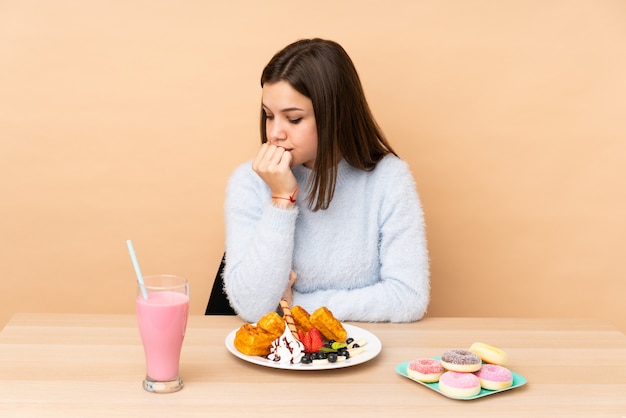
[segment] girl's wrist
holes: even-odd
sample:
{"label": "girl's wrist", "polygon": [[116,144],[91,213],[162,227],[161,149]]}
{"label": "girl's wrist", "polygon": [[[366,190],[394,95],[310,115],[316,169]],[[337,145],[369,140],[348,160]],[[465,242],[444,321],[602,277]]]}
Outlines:
{"label": "girl's wrist", "polygon": [[296,198],[299,190],[297,186],[293,193],[288,196],[284,196],[279,194],[272,194],[272,202],[275,206],[283,208],[290,208],[294,206],[296,202]]}
{"label": "girl's wrist", "polygon": [[274,197],[272,197],[272,205],[279,208],[285,209],[289,209],[294,207],[295,205],[295,201],[291,202],[288,198],[287,200]]}

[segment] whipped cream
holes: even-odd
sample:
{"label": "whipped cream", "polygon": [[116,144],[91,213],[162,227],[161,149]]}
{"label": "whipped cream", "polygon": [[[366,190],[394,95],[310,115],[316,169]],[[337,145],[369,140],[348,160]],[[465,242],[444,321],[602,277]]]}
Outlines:
{"label": "whipped cream", "polygon": [[296,364],[300,362],[305,353],[305,348],[303,344],[293,336],[288,327],[286,326],[283,334],[273,342],[270,348],[270,353],[267,357],[269,360],[283,364],[286,363]]}

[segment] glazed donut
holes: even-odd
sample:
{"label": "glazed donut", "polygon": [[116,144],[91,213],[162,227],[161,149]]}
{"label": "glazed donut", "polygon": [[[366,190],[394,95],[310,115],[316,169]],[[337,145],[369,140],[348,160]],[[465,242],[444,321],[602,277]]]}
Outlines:
{"label": "glazed donut", "polygon": [[481,390],[481,386],[478,377],[471,373],[464,373],[452,371],[447,371],[441,375],[439,382],[439,388],[441,392],[450,397],[457,398],[468,398],[479,394]]}
{"label": "glazed donut", "polygon": [[451,371],[462,372],[474,372],[480,369],[482,364],[481,359],[475,354],[467,350],[459,349],[452,349],[444,352],[441,357],[441,363],[444,368]]}
{"label": "glazed donut", "polygon": [[511,386],[513,380],[511,371],[504,367],[499,365],[488,364],[484,364],[479,371],[475,372],[475,374],[479,380],[482,388],[490,390],[499,390],[507,388]]}
{"label": "glazed donut", "polygon": [[429,383],[438,381],[440,377],[445,371],[440,362],[436,360],[428,358],[418,358],[410,362],[407,367],[407,375],[411,378],[423,382]]}
{"label": "glazed donut", "polygon": [[474,342],[468,350],[478,355],[485,363],[500,365],[505,365],[507,361],[507,354],[503,351],[495,347],[479,342]]}

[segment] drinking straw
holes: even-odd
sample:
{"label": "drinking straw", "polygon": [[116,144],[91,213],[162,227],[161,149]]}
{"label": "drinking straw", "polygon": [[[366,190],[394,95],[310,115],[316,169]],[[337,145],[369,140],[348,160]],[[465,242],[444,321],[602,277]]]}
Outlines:
{"label": "drinking straw", "polygon": [[126,241],[131,258],[137,278],[144,299],[148,299],[148,295],[138,262],[136,256],[131,239]]}

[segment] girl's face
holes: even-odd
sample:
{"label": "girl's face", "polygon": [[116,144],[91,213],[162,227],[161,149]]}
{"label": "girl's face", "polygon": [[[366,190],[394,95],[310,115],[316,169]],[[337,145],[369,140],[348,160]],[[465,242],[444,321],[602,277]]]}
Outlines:
{"label": "girl's face", "polygon": [[303,165],[311,169],[313,168],[317,152],[318,137],[315,116],[311,100],[297,91],[287,81],[280,81],[275,83],[265,83],[262,92],[262,104],[266,117],[266,134],[268,143],[283,148],[292,154],[292,166]]}

